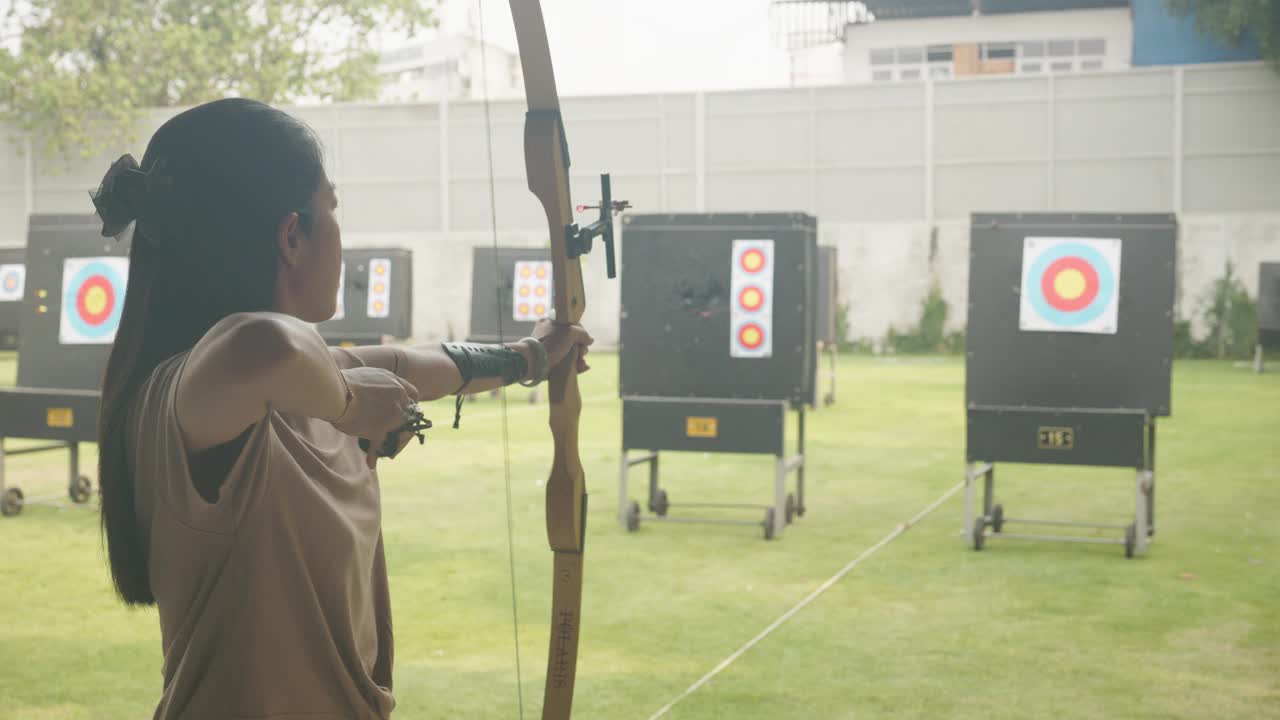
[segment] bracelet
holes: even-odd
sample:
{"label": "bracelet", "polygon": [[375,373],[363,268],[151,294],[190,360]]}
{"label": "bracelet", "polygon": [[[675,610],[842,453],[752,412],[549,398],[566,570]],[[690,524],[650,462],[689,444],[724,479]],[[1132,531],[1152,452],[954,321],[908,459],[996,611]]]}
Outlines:
{"label": "bracelet", "polygon": [[545,347],[537,338],[527,337],[519,341],[529,347],[533,356],[529,372],[530,379],[519,383],[525,387],[534,387],[544,381],[549,373],[548,357]]}
{"label": "bracelet", "polygon": [[341,370],[339,369],[338,374],[342,382],[345,392],[345,404],[342,412],[336,419],[329,421],[335,423],[339,422],[346,416],[350,409],[354,399],[354,394]]}

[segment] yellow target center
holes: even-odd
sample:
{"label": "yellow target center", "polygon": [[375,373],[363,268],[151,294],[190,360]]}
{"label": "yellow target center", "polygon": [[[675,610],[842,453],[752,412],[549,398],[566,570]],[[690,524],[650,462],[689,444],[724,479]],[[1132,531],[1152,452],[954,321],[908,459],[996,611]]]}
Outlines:
{"label": "yellow target center", "polygon": [[85,295],[85,309],[92,315],[99,315],[105,310],[108,300],[107,295],[103,288],[94,286],[88,289]]}
{"label": "yellow target center", "polygon": [[759,330],[755,328],[748,328],[743,331],[742,337],[745,345],[753,346],[759,343],[761,339]]}
{"label": "yellow target center", "polygon": [[762,296],[759,290],[753,288],[746,291],[743,295],[743,303],[746,308],[751,309],[757,309],[762,303]]}
{"label": "yellow target center", "polygon": [[763,266],[764,262],[763,256],[758,252],[753,251],[744,255],[743,260],[743,267],[750,272],[754,272],[759,270]]}
{"label": "yellow target center", "polygon": [[1084,274],[1075,268],[1068,268],[1058,273],[1054,280],[1054,290],[1063,299],[1072,300],[1078,298],[1086,291],[1086,280]]}

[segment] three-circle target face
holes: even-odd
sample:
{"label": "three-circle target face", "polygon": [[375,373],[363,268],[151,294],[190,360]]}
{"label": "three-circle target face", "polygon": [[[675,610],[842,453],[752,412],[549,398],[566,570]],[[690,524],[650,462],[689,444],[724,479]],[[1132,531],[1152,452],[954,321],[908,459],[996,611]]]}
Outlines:
{"label": "three-circle target face", "polygon": [[516,261],[514,269],[513,284],[513,320],[520,322],[534,322],[548,316],[552,297],[552,263],[548,261]]}
{"label": "three-circle target face", "polygon": [[1021,330],[1113,334],[1117,331],[1121,246],[1120,239],[1100,238],[1072,238],[1028,237],[1024,239],[1020,316]]}
{"label": "three-circle target face", "polygon": [[59,333],[59,341],[64,344],[109,344],[114,340],[124,303],[128,268],[128,259],[115,257],[71,258],[64,261],[62,302]]}
{"label": "three-circle target face", "polygon": [[22,299],[25,283],[25,264],[0,264],[0,302],[16,302]]}
{"label": "three-circle target face", "polygon": [[770,240],[733,240],[731,279],[732,304],[730,315],[730,356],[736,358],[766,358],[772,355],[772,310],[774,242]]}
{"label": "three-circle target face", "polygon": [[372,258],[369,262],[367,314],[368,318],[389,318],[390,307],[391,261],[387,258]]}

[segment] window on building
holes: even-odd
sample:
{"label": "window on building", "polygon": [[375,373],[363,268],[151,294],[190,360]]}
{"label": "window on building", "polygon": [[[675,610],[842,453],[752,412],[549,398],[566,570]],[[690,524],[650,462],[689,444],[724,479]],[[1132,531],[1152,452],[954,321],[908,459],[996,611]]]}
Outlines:
{"label": "window on building", "polygon": [[1032,42],[1021,42],[1019,48],[1019,56],[1025,58],[1037,58],[1045,56],[1045,43],[1042,41],[1034,41]]}
{"label": "window on building", "polygon": [[927,60],[930,64],[939,63],[949,63],[953,61],[953,47],[950,45],[931,45],[926,48],[926,54]]}
{"label": "window on building", "polygon": [[912,67],[910,68],[904,68],[899,71],[899,79],[905,81],[916,81],[921,79],[921,71],[919,67]]}
{"label": "window on building", "polygon": [[1080,65],[1081,71],[1095,71],[1102,70],[1103,66],[1102,60],[1098,59],[1089,59],[1087,60],[1082,60]]}
{"label": "window on building", "polygon": [[949,79],[952,75],[952,67],[948,64],[932,64],[929,68],[929,76],[933,79]]}
{"label": "window on building", "polygon": [[1011,42],[982,43],[982,60],[993,60],[1012,59],[1016,57],[1016,45]]}
{"label": "window on building", "polygon": [[878,82],[889,82],[893,80],[894,74],[893,70],[887,69],[877,70],[873,71],[872,76],[873,81]]}
{"label": "window on building", "polygon": [[1053,40],[1048,42],[1048,55],[1054,57],[1072,57],[1075,53],[1075,40]]}
{"label": "window on building", "polygon": [[1070,60],[1058,60],[1060,61],[1055,61],[1050,64],[1050,71],[1054,73],[1072,72],[1074,63]]}
{"label": "window on building", "polygon": [[897,63],[901,65],[921,64],[924,60],[924,49],[920,47],[905,47],[897,49]]}
{"label": "window on building", "polygon": [[895,51],[892,49],[875,49],[870,51],[869,58],[870,65],[890,65],[894,63]]}
{"label": "window on building", "polygon": [[1029,62],[1021,62],[1018,66],[1018,72],[1021,74],[1040,74],[1043,70],[1043,64],[1038,61],[1031,61]]}
{"label": "window on building", "polygon": [[1105,55],[1105,51],[1106,43],[1104,38],[1079,39],[1077,46],[1077,54],[1081,56],[1100,56]]}

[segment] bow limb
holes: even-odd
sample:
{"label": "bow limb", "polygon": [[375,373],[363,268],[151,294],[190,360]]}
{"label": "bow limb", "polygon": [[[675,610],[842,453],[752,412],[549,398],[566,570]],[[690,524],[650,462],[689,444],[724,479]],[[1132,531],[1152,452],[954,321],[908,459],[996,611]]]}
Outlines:
{"label": "bow limb", "polygon": [[[548,541],[554,553],[553,604],[543,711],[544,720],[568,719],[571,714],[580,628],[586,501],[584,474],[578,451],[579,419],[582,405],[577,376],[577,358],[571,355],[549,374],[550,427],[554,445],[554,458],[546,490],[546,520]],[[579,323],[586,306],[580,263],[569,247],[573,211],[569,185],[569,157],[544,22],[539,0],[510,0],[523,70],[528,107],[524,137],[525,159],[529,190],[540,200],[546,215],[551,246],[556,323]]]}

